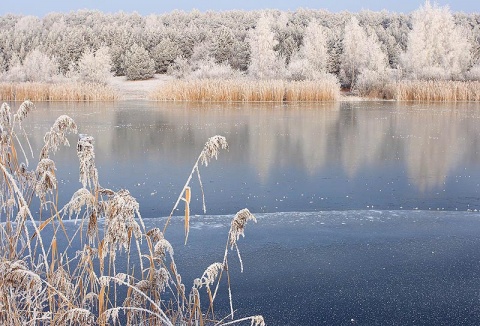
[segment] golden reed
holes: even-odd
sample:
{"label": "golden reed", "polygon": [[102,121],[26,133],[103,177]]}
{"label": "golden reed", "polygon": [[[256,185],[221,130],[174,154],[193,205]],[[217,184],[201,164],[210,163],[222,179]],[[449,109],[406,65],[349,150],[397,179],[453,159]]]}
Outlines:
{"label": "golden reed", "polygon": [[440,102],[473,101],[480,101],[480,81],[402,81],[395,84],[394,100],[402,101]]}
{"label": "golden reed", "polygon": [[222,80],[200,79],[198,80],[173,80],[165,84],[150,94],[150,99],[161,101],[193,101],[216,102],[308,102],[335,101],[339,99],[340,95],[340,87],[336,82],[328,80],[324,81],[294,81],[272,80]]}
{"label": "golden reed", "polygon": [[48,83],[21,82],[23,83],[0,83],[0,101],[22,101],[26,100],[35,101],[71,101],[75,102],[88,101],[110,101],[117,100],[118,97],[112,88],[103,85],[88,83],[71,83],[73,82],[48,84]]}

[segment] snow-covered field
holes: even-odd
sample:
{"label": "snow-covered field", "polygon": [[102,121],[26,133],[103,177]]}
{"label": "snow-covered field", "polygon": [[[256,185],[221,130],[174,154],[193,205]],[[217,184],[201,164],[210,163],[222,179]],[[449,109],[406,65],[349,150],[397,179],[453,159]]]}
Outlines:
{"label": "snow-covered field", "polygon": [[148,99],[148,96],[151,92],[160,87],[167,81],[173,78],[173,77],[167,75],[155,74],[153,78],[145,80],[141,80],[133,81],[127,80],[125,76],[118,76],[109,78],[107,84],[112,87],[122,100],[143,100]]}

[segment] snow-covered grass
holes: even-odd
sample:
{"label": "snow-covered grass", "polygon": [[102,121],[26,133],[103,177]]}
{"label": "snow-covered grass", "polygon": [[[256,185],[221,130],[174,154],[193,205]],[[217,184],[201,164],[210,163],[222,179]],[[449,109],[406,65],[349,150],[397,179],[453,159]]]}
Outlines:
{"label": "snow-covered grass", "polygon": [[107,84],[109,86],[114,90],[120,100],[146,100],[150,93],[161,87],[174,78],[171,76],[159,74],[155,74],[153,78],[148,79],[144,80],[139,80],[133,81],[129,80],[124,76],[118,76],[112,77],[108,79]]}
{"label": "snow-covered grass", "polygon": [[340,88],[335,79],[328,79],[321,81],[295,81],[273,80],[258,80],[238,79],[234,80],[208,79],[201,79],[197,80],[172,80],[167,82],[161,87],[151,93],[150,98],[154,100],[169,101],[243,102],[288,102],[292,101],[296,102],[303,101],[315,102],[324,101],[334,101],[339,99],[340,95]]}

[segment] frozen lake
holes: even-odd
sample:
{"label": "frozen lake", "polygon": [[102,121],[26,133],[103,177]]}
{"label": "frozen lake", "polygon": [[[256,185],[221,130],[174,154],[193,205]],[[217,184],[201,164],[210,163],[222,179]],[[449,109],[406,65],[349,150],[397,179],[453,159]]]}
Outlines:
{"label": "frozen lake", "polygon": [[[100,175],[100,182],[104,187],[127,188],[140,203],[145,217],[158,217],[168,214],[193,164],[208,138],[217,134],[225,136],[230,146],[229,152],[221,152],[218,161],[201,170],[206,192],[208,214],[231,214],[247,206],[252,212],[266,212],[381,209],[386,210],[465,210],[480,208],[480,104],[443,104],[427,105],[384,102],[359,102],[294,106],[242,104],[175,104],[140,102],[88,104],[37,103],[38,110],[29,116],[25,123],[36,141],[33,147],[40,148],[43,136],[60,114],[67,114],[75,120],[81,132],[95,137],[96,160]],[[75,150],[76,136],[72,136],[70,148],[63,148],[55,157],[58,175],[64,182],[62,194],[66,200],[80,184],[77,180],[78,163]],[[193,182],[193,198],[198,200],[199,190]],[[201,205],[192,205],[192,213],[200,213]]]}
{"label": "frozen lake", "polygon": [[[201,215],[201,193],[194,180],[191,213],[195,215],[187,247],[183,245],[183,222],[179,218],[170,226],[167,236],[176,249],[176,259],[185,281],[199,276],[210,263],[221,260],[231,215],[246,206],[259,218],[258,224],[247,225],[246,238],[239,242],[246,270],[241,275],[233,251],[232,259],[234,303],[239,315],[264,314],[268,325],[429,325],[476,324],[480,316],[480,216],[476,211],[480,206],[480,104],[435,104],[429,105],[383,102],[356,102],[294,106],[245,104],[173,104],[142,102],[120,102],[93,104],[40,103],[24,124],[34,140],[32,146],[39,149],[43,135],[59,115],[67,114],[77,122],[80,133],[92,135],[95,139],[97,165],[102,186],[116,190],[126,188],[139,202],[142,216],[147,218],[147,226],[163,226],[163,219],[170,211],[192,166],[208,137],[218,134],[226,137],[231,148],[206,168],[201,168],[207,204],[207,216]],[[64,148],[54,156],[60,185],[60,204],[65,203],[80,185],[78,181],[78,163],[75,150],[76,136],[72,136],[70,148]],[[224,297],[220,297],[219,305],[228,308]]]}

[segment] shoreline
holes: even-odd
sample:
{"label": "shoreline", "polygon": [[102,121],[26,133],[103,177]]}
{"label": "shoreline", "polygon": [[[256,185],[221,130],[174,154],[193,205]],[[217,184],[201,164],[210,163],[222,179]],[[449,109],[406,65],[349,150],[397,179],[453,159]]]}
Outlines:
{"label": "shoreline", "polygon": [[[414,82],[404,81],[404,84],[411,83],[414,87],[427,86],[431,87],[432,91],[421,88],[413,90],[417,94],[409,95],[412,99],[381,98],[370,96],[361,96],[353,94],[348,90],[343,89],[339,91],[335,99],[323,100],[287,100],[283,99],[267,100],[228,100],[201,99],[197,97],[190,100],[180,99],[153,99],[153,94],[164,87],[170,90],[175,87],[174,82],[176,77],[156,73],[153,78],[145,80],[126,80],[126,76],[111,76],[105,85],[83,84],[68,80],[54,84],[44,83],[16,83],[0,82],[0,101],[21,102],[27,99],[37,102],[77,102],[146,101],[150,102],[225,103],[317,103],[340,102],[404,102],[435,103],[480,102],[480,90],[475,89],[480,85],[480,82],[434,81],[420,81]],[[472,85],[471,96],[472,100],[465,100],[465,91],[458,91],[459,85]],[[443,85],[446,91],[454,92],[453,96],[439,96],[439,90]],[[10,89],[11,93],[21,93],[24,97],[11,99],[17,95],[5,96],[5,89]],[[27,86],[31,86],[36,94],[33,96],[28,93]],[[202,87],[202,83],[209,82],[211,80],[200,80],[198,84]],[[192,89],[182,90],[178,93],[189,93]],[[179,84],[191,82],[188,80],[180,80]],[[272,85],[272,92],[275,90],[276,85]],[[13,90],[17,86],[21,91]],[[45,92],[55,93],[53,96]],[[217,86],[223,83],[217,81]],[[225,88],[219,91],[225,92]],[[457,92],[460,99],[457,99]],[[279,80],[279,82],[288,82]],[[53,89],[55,87],[61,90]]]}

